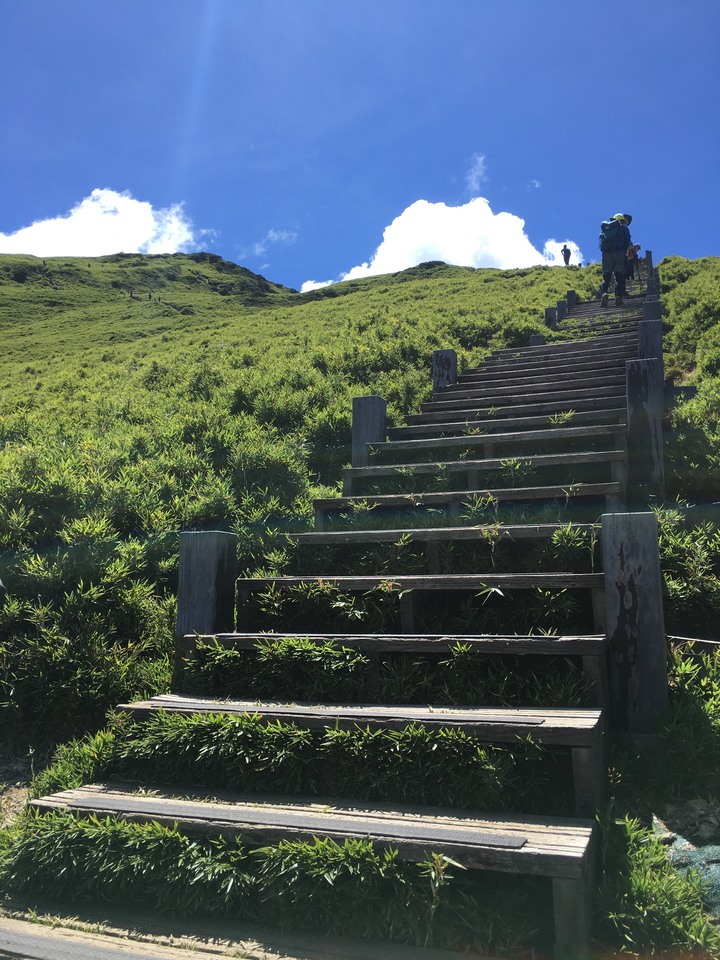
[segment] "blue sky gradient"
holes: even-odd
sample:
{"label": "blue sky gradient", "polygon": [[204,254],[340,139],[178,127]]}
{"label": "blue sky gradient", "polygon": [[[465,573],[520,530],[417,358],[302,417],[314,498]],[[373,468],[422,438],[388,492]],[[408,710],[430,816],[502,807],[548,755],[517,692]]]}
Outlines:
{"label": "blue sky gradient", "polygon": [[[556,262],[558,246],[570,241],[575,259],[596,260],[599,221],[620,210],[633,213],[632,238],[656,255],[719,256],[720,88],[720,4],[715,0],[600,2],[518,0],[145,0],[99,3],[95,0],[0,2],[0,252],[95,255],[116,249],[210,250],[290,287],[409,265],[422,259],[451,259],[477,266]],[[387,231],[383,254],[373,261]]]}

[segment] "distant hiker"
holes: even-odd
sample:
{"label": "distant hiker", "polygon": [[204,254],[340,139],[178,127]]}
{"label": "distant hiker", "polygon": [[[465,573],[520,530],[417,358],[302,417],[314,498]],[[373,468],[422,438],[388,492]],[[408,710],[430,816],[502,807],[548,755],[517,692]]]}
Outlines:
{"label": "distant hiker", "polygon": [[622,306],[626,293],[627,254],[631,244],[631,236],[628,228],[632,220],[632,215],[625,213],[618,213],[608,220],[602,223],[599,238],[600,249],[602,254],[602,264],[603,282],[601,290],[601,307],[608,307],[608,294],[613,275],[616,283],[616,293],[615,306]]}
{"label": "distant hiker", "polygon": [[571,256],[571,252],[570,247],[569,249],[566,244],[561,248],[561,252],[564,260],[565,266],[569,265],[570,258]]}
{"label": "distant hiker", "polygon": [[639,261],[638,252],[640,248],[640,244],[630,245],[627,254],[627,265],[626,276],[628,280],[633,280],[635,277],[635,272],[638,268],[638,280],[639,278]]}

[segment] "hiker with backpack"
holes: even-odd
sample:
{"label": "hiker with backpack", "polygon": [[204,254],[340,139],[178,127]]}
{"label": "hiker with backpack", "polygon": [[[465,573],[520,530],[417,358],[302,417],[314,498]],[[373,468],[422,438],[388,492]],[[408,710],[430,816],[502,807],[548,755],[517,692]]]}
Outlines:
{"label": "hiker with backpack", "polygon": [[625,213],[619,213],[601,224],[601,232],[599,238],[602,261],[603,284],[601,290],[601,306],[607,308],[608,302],[609,289],[614,273],[616,285],[616,293],[615,306],[622,306],[626,295],[626,270],[628,250],[631,246],[631,236],[628,228],[633,216]]}

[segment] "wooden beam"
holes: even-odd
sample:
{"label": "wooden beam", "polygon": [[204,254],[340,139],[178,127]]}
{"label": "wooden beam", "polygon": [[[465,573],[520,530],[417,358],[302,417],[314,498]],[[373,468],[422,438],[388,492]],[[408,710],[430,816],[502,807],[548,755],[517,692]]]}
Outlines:
{"label": "wooden beam", "polygon": [[628,471],[629,493],[632,503],[646,505],[649,498],[664,499],[665,487],[662,428],[663,396],[662,361],[657,359],[645,359],[626,362],[626,372]]}
{"label": "wooden beam", "polygon": [[383,443],[386,438],[386,400],[376,395],[356,397],[352,399],[352,467],[365,466],[369,461],[367,447],[368,443]]}
{"label": "wooden beam", "polygon": [[656,514],[647,513],[603,514],[602,519],[602,540],[606,605],[606,628],[609,650],[609,680],[612,720],[615,727],[637,734],[651,733],[655,723],[667,704],[667,663]]}
{"label": "wooden beam", "polygon": [[189,633],[210,633],[225,632],[234,628],[235,595],[234,590],[237,567],[236,550],[237,534],[221,531],[185,531],[180,534],[180,555],[178,585],[178,600],[176,633],[179,637]]}
{"label": "wooden beam", "polygon": [[457,352],[453,349],[444,349],[442,350],[435,350],[432,355],[432,374],[433,390],[443,389],[456,383],[458,375],[457,370]]}

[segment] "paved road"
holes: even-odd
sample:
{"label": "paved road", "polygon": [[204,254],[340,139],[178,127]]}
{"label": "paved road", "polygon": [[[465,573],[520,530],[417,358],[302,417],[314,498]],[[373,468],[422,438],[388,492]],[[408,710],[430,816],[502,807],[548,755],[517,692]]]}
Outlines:
{"label": "paved road", "polygon": [[[205,942],[194,942],[188,950],[181,946],[167,946],[134,940],[115,935],[91,934],[65,927],[54,927],[4,916],[0,912],[0,959],[5,960],[231,960],[350,960],[456,960],[459,954],[384,944],[374,944],[355,941],[331,941],[310,937],[269,937],[266,943],[256,940],[231,941],[222,946],[214,946]],[[474,953],[466,960],[484,960]]]}
{"label": "paved road", "polygon": [[[27,960],[206,960],[228,956],[225,952],[191,950],[130,941],[118,937],[90,934],[65,928],[50,927],[35,923],[0,917],[0,957]],[[270,953],[263,949],[256,950],[251,946],[248,952],[233,954],[252,960],[278,960],[282,955]]]}

